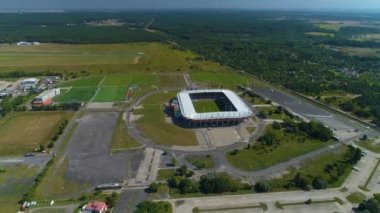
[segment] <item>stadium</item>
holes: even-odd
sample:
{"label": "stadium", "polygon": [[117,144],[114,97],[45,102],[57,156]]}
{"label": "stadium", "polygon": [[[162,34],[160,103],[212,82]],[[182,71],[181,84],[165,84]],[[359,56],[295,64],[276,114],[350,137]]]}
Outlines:
{"label": "stadium", "polygon": [[170,105],[175,117],[180,117],[188,121],[188,125],[195,125],[199,124],[210,125],[227,125],[236,124],[251,116],[253,112],[249,106],[236,94],[230,90],[218,89],[211,89],[207,90],[196,90],[182,91],[177,94],[177,98],[173,100]]}

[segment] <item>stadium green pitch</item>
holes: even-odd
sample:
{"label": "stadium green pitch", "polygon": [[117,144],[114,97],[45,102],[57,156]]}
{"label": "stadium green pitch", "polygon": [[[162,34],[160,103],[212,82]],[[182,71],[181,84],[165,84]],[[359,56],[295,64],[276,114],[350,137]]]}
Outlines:
{"label": "stadium green pitch", "polygon": [[217,100],[197,100],[192,102],[195,110],[198,113],[218,112],[222,111],[219,107],[219,106],[216,101]]}

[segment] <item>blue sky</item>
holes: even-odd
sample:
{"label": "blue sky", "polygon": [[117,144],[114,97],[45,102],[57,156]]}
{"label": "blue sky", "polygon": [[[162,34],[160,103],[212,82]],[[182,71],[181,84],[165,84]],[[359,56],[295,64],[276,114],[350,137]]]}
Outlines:
{"label": "blue sky", "polygon": [[350,10],[357,9],[362,10],[367,9],[376,10],[380,10],[380,0],[0,0],[0,9],[86,9],[133,9],[137,8],[144,9],[171,8],[231,8],[254,9],[314,9],[337,10]]}

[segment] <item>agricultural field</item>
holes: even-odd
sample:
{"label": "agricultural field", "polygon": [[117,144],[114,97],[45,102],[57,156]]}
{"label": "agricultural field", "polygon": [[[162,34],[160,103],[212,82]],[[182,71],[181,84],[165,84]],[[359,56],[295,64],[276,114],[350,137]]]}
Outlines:
{"label": "agricultural field", "polygon": [[197,145],[197,140],[195,134],[192,130],[182,128],[173,124],[167,123],[165,121],[164,109],[163,107],[165,102],[169,101],[171,98],[175,97],[177,92],[170,92],[166,93],[160,93],[147,97],[142,103],[141,108],[135,110],[133,114],[136,116],[141,116],[136,122],[138,129],[143,132],[144,136],[152,140],[156,144],[172,146],[173,145],[188,146],[193,145]]}
{"label": "agricultural field", "polygon": [[0,170],[4,171],[0,173],[0,212],[17,212],[21,206],[17,203],[22,196],[27,190],[30,185],[32,184],[34,176],[37,175],[38,169],[37,167],[30,167],[23,165],[15,165],[11,166],[0,166]]}
{"label": "agricultural field", "polygon": [[198,113],[218,112],[221,111],[221,110],[215,100],[197,100],[192,102],[195,110]]}
{"label": "agricultural field", "polygon": [[213,87],[222,87],[231,89],[235,89],[237,85],[246,85],[250,83],[250,81],[248,77],[237,73],[209,72],[193,72],[195,73],[190,73],[191,80],[196,84]]}
{"label": "agricultural field", "polygon": [[[226,155],[227,160],[234,166],[245,171],[253,171],[262,169],[267,168],[278,163],[286,161],[290,159],[323,147],[330,145],[333,142],[322,142],[314,139],[310,139],[305,136],[288,133],[282,130],[272,131],[277,135],[276,138],[280,138],[279,145],[273,147],[269,147],[269,149],[264,151],[260,149],[253,148],[240,150],[236,153],[232,152],[228,152]],[[272,130],[272,127],[268,127],[266,131]]]}
{"label": "agricultural field", "polygon": [[335,34],[331,33],[319,32],[314,31],[312,32],[307,32],[306,35],[316,36],[329,37],[335,37]]}
{"label": "agricultural field", "polygon": [[16,112],[9,115],[8,119],[0,124],[0,155],[17,155],[24,154],[31,151],[36,148],[41,144],[46,145],[50,142],[51,138],[60,124],[66,119],[70,119],[73,113],[69,112]]}
{"label": "agricultural field", "polygon": [[379,57],[380,57],[380,48],[369,48],[351,47],[340,47],[339,50],[340,51],[347,54],[351,56],[368,57],[372,58]]}
{"label": "agricultural field", "polygon": [[[81,45],[59,44],[50,44],[46,43],[38,46],[19,46],[7,44],[0,45],[0,59],[2,63],[0,67],[3,72],[18,70],[31,71],[45,71],[52,70],[66,73],[70,72],[79,74],[84,73],[96,74],[118,72],[118,73],[130,71],[137,72],[159,72],[198,71],[231,71],[231,68],[226,67],[214,62],[194,60],[200,56],[190,51],[179,50],[170,45],[161,43],[139,43],[117,44],[91,44]],[[18,63],[23,60],[22,64]]]}
{"label": "agricultural field", "polygon": [[325,30],[329,30],[338,32],[340,29],[342,27],[337,24],[329,23],[317,23],[314,25],[320,28]]}
{"label": "agricultural field", "polygon": [[380,42],[380,34],[363,34],[361,35],[357,35],[353,36],[351,40],[363,42],[364,41],[369,41]]}

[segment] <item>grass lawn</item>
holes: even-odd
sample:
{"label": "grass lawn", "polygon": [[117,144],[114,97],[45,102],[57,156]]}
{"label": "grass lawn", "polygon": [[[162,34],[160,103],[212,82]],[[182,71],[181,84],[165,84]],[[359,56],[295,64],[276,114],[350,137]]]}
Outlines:
{"label": "grass lawn", "polygon": [[348,201],[350,201],[352,203],[360,203],[365,200],[365,195],[359,192],[356,192],[352,193],[346,197]]}
{"label": "grass lawn", "polygon": [[319,32],[314,31],[312,32],[308,32],[304,34],[314,36],[331,37],[335,37],[335,34],[331,33]]}
{"label": "grass lawn", "polygon": [[61,94],[53,99],[55,100],[53,101],[60,102],[71,102],[76,101],[81,102],[85,102],[89,101],[93,97],[96,92],[97,88],[95,87],[72,87],[67,93]]}
{"label": "grass lawn", "polygon": [[128,91],[128,87],[101,87],[99,91],[95,97],[94,98],[94,102],[108,102],[121,101],[125,101]]}
{"label": "grass lawn", "polygon": [[218,105],[215,100],[197,100],[192,102],[196,112],[199,113],[215,112],[219,112],[222,110],[220,110]]}
{"label": "grass lawn", "polygon": [[141,146],[141,144],[140,144],[133,139],[133,138],[129,136],[127,127],[123,118],[123,114],[121,113],[118,119],[116,127],[114,131],[112,140],[111,145],[111,150],[117,150],[124,149],[133,148]]}
{"label": "grass lawn", "polygon": [[361,147],[365,149],[369,150],[376,153],[380,153],[380,143],[376,143],[376,145],[373,140],[367,140],[363,141],[357,141],[354,143]]}
{"label": "grass lawn", "polygon": [[67,212],[65,210],[65,208],[43,208],[39,209],[33,210],[33,213],[63,213]]}
{"label": "grass lawn", "polygon": [[19,211],[20,206],[18,203],[22,196],[28,189],[32,185],[34,177],[38,171],[37,167],[30,167],[23,165],[15,165],[11,166],[0,166],[0,170],[3,169],[6,171],[4,173],[0,173],[0,212],[15,212]]}
{"label": "grass lawn", "polygon": [[56,85],[59,87],[94,87],[98,86],[101,81],[103,78],[103,76],[101,76],[97,75],[97,76],[84,77],[82,78],[70,80],[70,81],[62,83],[63,84]]}
{"label": "grass lawn", "polygon": [[81,75],[82,70],[92,74],[100,74],[130,71],[139,72],[178,72],[178,70],[207,71],[223,72],[233,70],[214,62],[194,60],[200,56],[194,53],[195,52],[179,50],[168,44],[148,42],[150,43],[105,44],[72,45],[68,44],[44,44],[37,46],[20,47],[15,45],[1,45],[0,52],[0,70],[5,72],[17,70],[30,71],[45,71],[52,70],[60,72],[72,72]]}
{"label": "grass lawn", "polygon": [[82,194],[87,190],[93,187],[89,184],[85,184],[67,180],[64,177],[64,175],[68,165],[68,160],[64,157],[57,157],[54,163],[49,169],[47,174],[42,180],[40,184],[37,188],[35,194],[35,199],[39,200],[62,199],[70,198],[74,197],[78,197]]}
{"label": "grass lawn", "polygon": [[269,119],[282,120],[286,117],[288,117],[289,119],[289,117],[285,115],[286,114],[282,112],[278,113],[275,112],[276,108],[277,107],[257,107],[256,109],[261,112],[265,113],[266,117],[266,119]]}
{"label": "grass lawn", "polygon": [[239,84],[245,85],[249,83],[250,81],[248,77],[239,74],[235,72],[236,73],[230,72],[226,73],[220,72],[193,72],[195,73],[190,73],[190,77],[191,79],[194,83],[213,87],[217,87],[221,86],[226,88],[235,89],[237,85],[241,85]]}
{"label": "grass lawn", "polygon": [[[291,188],[290,189],[282,187],[283,184],[289,182],[287,181],[293,180],[297,172],[315,177],[315,176],[319,176],[326,180],[330,180],[330,176],[325,170],[326,165],[330,164],[334,162],[341,162],[345,157],[348,147],[344,147],[333,153],[323,154],[319,155],[311,159],[306,160],[301,162],[300,167],[296,169],[294,168],[288,168],[288,173],[284,174],[281,178],[272,179],[267,181],[273,186],[277,186],[272,189],[272,191],[280,191],[295,190]],[[327,181],[328,188],[333,188],[340,187],[344,182],[351,172],[352,170],[351,166],[347,166],[342,174],[335,180],[331,181]]]}
{"label": "grass lawn", "polygon": [[9,117],[5,122],[1,123],[0,128],[0,155],[17,155],[24,154],[31,151],[35,148],[42,144],[47,145],[58,127],[65,119],[70,119],[73,113],[69,112],[15,112],[8,115]]}
{"label": "grass lawn", "polygon": [[[280,138],[280,144],[275,148],[272,146],[268,147],[269,149],[265,151],[255,148],[239,150],[237,154],[234,155],[229,152],[226,155],[227,160],[234,166],[245,171],[253,171],[261,169],[267,168],[278,163],[286,161],[290,159],[312,151],[326,146],[331,144],[331,142],[325,142],[325,143],[307,138],[304,136],[287,133],[282,130],[273,130],[277,138]],[[302,139],[305,139],[305,142],[301,142]],[[270,128],[272,131],[272,128],[268,127],[267,132]]]}
{"label": "grass lawn", "polygon": [[215,166],[214,161],[212,157],[213,156],[207,155],[209,156],[189,156],[185,159],[199,169],[209,169],[214,167]]}
{"label": "grass lawn", "polygon": [[158,172],[157,176],[157,180],[160,181],[165,181],[167,180],[171,177],[176,173],[176,169],[160,169]]}
{"label": "grass lawn", "polygon": [[178,75],[172,74],[174,75],[158,75],[158,87],[161,88],[180,88],[185,86],[185,82],[183,76],[184,75]]}
{"label": "grass lawn", "polygon": [[187,129],[182,128],[173,124],[166,123],[163,108],[165,102],[176,96],[176,92],[170,92],[166,93],[160,93],[147,97],[142,103],[142,109],[136,109],[133,114],[136,115],[141,115],[143,116],[136,121],[138,127],[144,135],[146,137],[151,139],[154,143],[164,145],[179,145],[184,146],[197,145],[197,140],[194,131]]}
{"label": "grass lawn", "polygon": [[132,73],[115,74],[111,74],[106,76],[101,86],[129,86],[132,84],[134,84],[141,87],[146,86],[153,86],[151,85],[157,86],[157,75],[153,73],[144,73],[130,72]]}
{"label": "grass lawn", "polygon": [[367,57],[380,57],[380,48],[370,48],[352,47],[342,47],[338,49],[344,53],[348,54],[352,56]]}

